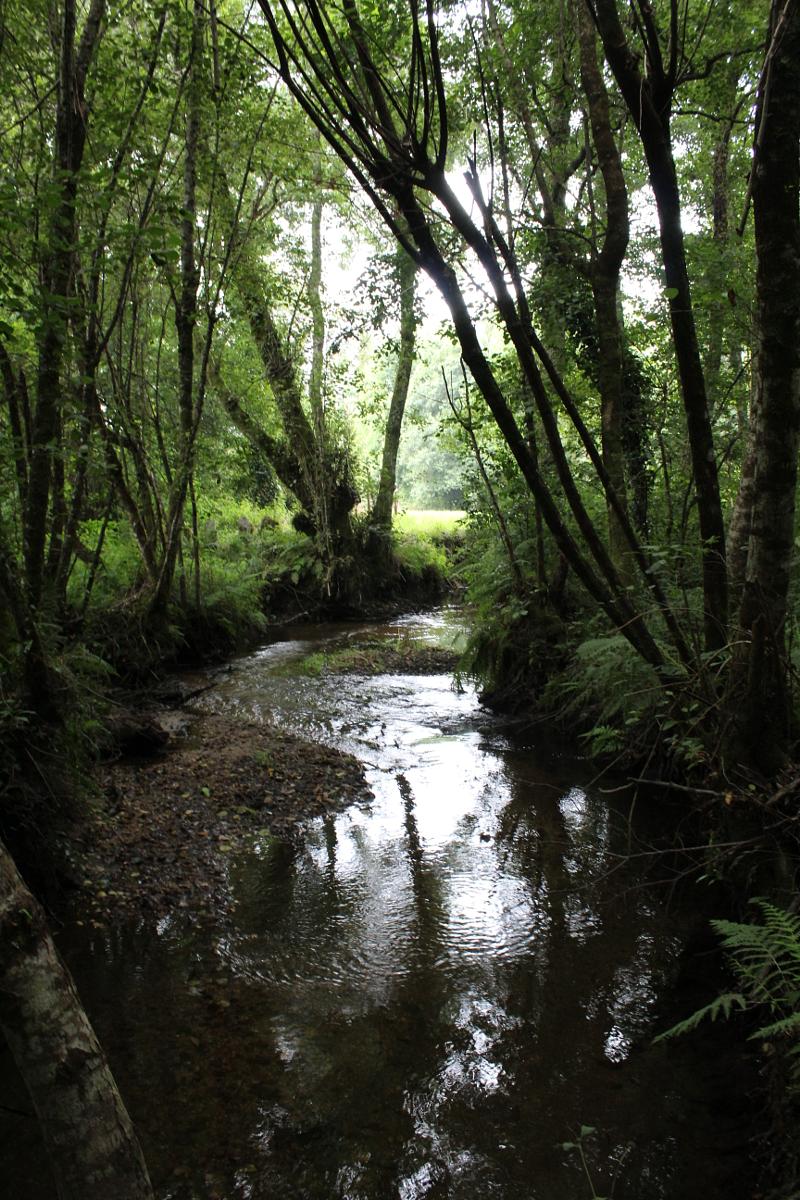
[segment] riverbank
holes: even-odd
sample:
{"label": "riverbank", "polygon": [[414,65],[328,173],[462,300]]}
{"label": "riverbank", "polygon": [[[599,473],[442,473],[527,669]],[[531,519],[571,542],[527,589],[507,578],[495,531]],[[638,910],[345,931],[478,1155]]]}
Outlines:
{"label": "riverbank", "polygon": [[232,905],[228,868],[231,857],[258,841],[292,838],[304,822],[370,797],[362,766],[354,757],[302,739],[263,723],[257,725],[214,714],[182,713],[184,728],[171,736],[164,749],[148,760],[130,758],[97,768],[98,799],[76,842],[80,857],[79,924],[111,923],[130,912],[160,916],[179,908],[198,920],[211,910],[224,911]]}
{"label": "riverbank", "polygon": [[[214,674],[201,673],[164,683],[149,696],[121,693],[122,706],[112,725],[113,761],[98,762],[93,776],[95,801],[72,840],[80,924],[110,924],[131,913],[162,916],[176,909],[188,911],[196,919],[228,910],[232,902],[228,867],[235,855],[272,838],[291,840],[308,821],[371,798],[362,763],[354,756],[292,734],[263,719],[257,722],[198,711],[191,701],[214,685]],[[397,672],[420,676],[453,671],[459,657],[453,649],[413,640],[399,629],[394,639],[360,636],[356,645],[331,647],[289,664],[289,672],[309,677],[356,674],[368,677]]]}

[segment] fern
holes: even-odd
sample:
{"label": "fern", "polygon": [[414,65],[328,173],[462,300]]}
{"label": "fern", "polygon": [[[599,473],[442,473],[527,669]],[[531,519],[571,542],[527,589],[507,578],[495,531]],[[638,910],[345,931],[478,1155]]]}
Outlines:
{"label": "fern", "polygon": [[707,1019],[728,1018],[736,1010],[771,1017],[749,1037],[759,1040],[781,1040],[784,1044],[796,1042],[787,1046],[787,1054],[791,1061],[791,1086],[793,1091],[800,1089],[800,1040],[800,994],[800,915],[782,909],[762,897],[751,901],[761,911],[762,923],[738,923],[722,920],[711,921],[713,928],[720,937],[733,974],[741,990],[725,993],[654,1039],[657,1042],[692,1031]]}
{"label": "fern", "polygon": [[752,1004],[764,1005],[769,1011],[781,1017],[787,1016],[796,1010],[800,989],[800,916],[777,907],[762,897],[752,901],[761,909],[763,924],[744,924],[721,921],[712,922],[715,931],[719,934],[737,980],[748,994]]}
{"label": "fern", "polygon": [[[794,1012],[788,1016],[763,1027],[757,1030],[751,1037],[761,1039],[770,1039],[787,1035],[795,1035],[800,1033],[800,1012]],[[800,1053],[800,1044],[791,1050],[792,1055]]]}
{"label": "fern", "polygon": [[638,656],[624,637],[616,635],[586,639],[577,646],[568,667],[548,685],[544,699],[546,706],[560,709],[565,716],[591,717],[596,727],[617,727],[625,721],[640,719],[654,710],[662,697],[662,689],[656,672]]}
{"label": "fern", "polygon": [[720,1015],[726,1020],[735,1009],[742,1011],[747,1008],[747,999],[742,993],[724,993],[682,1021],[653,1038],[653,1044],[692,1032],[705,1020],[710,1019],[713,1023]]}

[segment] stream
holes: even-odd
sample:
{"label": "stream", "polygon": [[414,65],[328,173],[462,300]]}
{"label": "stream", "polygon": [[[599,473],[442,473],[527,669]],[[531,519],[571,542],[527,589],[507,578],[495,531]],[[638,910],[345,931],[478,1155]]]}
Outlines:
{"label": "stream", "polygon": [[[203,709],[280,726],[355,754],[363,761],[374,800],[313,821],[291,842],[257,839],[230,863],[234,915],[192,923],[184,912],[169,913],[155,924],[131,919],[113,930],[64,928],[58,938],[141,1136],[159,1200],[416,1200],[441,1196],[459,1200],[579,1200],[612,1195],[618,1200],[702,1200],[748,1196],[746,1130],[740,1108],[729,1104],[725,1065],[690,1039],[652,1046],[653,1035],[689,1012],[705,997],[675,997],[682,950],[698,915],[645,878],[650,856],[637,853],[657,836],[653,814],[642,801],[629,819],[629,799],[589,785],[587,767],[555,745],[514,743],[469,687],[455,691],[449,675],[307,676],[292,669],[306,654],[381,636],[444,644],[459,633],[459,614],[444,611],[382,625],[295,627],[285,638],[239,659],[197,703]],[[6,1200],[49,1200],[52,1190],[32,1119],[11,1114],[0,1124],[0,1195]],[[23,1110],[27,1102],[5,1072],[0,1103]]]}

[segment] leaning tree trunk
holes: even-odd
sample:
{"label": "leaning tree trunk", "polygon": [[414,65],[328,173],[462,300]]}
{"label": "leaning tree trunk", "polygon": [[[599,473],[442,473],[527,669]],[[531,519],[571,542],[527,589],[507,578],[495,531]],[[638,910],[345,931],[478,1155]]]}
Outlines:
{"label": "leaning tree trunk", "polygon": [[394,382],[385,431],[380,479],[376,498],[370,520],[379,532],[386,534],[391,528],[393,503],[396,484],[396,469],[403,420],[414,359],[416,330],[415,297],[416,265],[402,246],[398,245],[395,259],[400,295],[400,344]]}
{"label": "leaning tree trunk", "polygon": [[758,133],[754,163],[753,199],[756,243],[759,390],[753,415],[754,488],[746,572],[739,621],[746,645],[745,660],[734,664],[734,682],[745,685],[744,705],[738,700],[739,685],[733,689],[740,736],[763,767],[771,768],[788,740],[792,716],[785,637],[787,602],[793,555],[798,450],[800,446],[800,124],[800,4],[784,5],[773,0],[769,57],[760,99]]}
{"label": "leaning tree trunk", "polygon": [[0,1025],[31,1096],[50,1159],[59,1200],[153,1200],[153,1193],[139,1143],[101,1048],[81,1004],[70,975],[54,948],[42,909],[25,886],[2,842],[0,842]]}

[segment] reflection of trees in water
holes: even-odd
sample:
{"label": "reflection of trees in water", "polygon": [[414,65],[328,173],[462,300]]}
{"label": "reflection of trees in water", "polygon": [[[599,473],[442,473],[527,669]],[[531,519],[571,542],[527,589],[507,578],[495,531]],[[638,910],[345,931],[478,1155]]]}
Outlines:
{"label": "reflection of trees in water", "polygon": [[545,784],[511,801],[501,818],[501,827],[511,832],[509,867],[527,875],[546,916],[539,944],[513,964],[508,973],[508,1010],[520,1020],[511,1023],[497,1051],[512,1081],[511,1094],[519,1111],[525,1113],[535,1132],[528,1142],[524,1174],[533,1171],[542,1181],[554,1173],[564,1187],[564,1171],[579,1173],[577,1161],[562,1167],[553,1146],[570,1139],[581,1122],[599,1127],[595,1156],[595,1183],[607,1191],[619,1157],[626,1157],[627,1180],[618,1180],[615,1195],[637,1195],[642,1180],[647,1177],[650,1196],[662,1196],[660,1177],[669,1191],[668,1162],[675,1149],[655,1114],[661,1103],[669,1107],[664,1078],[648,1101],[655,1111],[653,1120],[643,1122],[640,1086],[621,1064],[630,1049],[630,1034],[646,1030],[663,948],[651,926],[651,914],[643,893],[620,894],[634,882],[628,873],[617,873],[617,849],[606,802],[579,789],[557,790]]}

